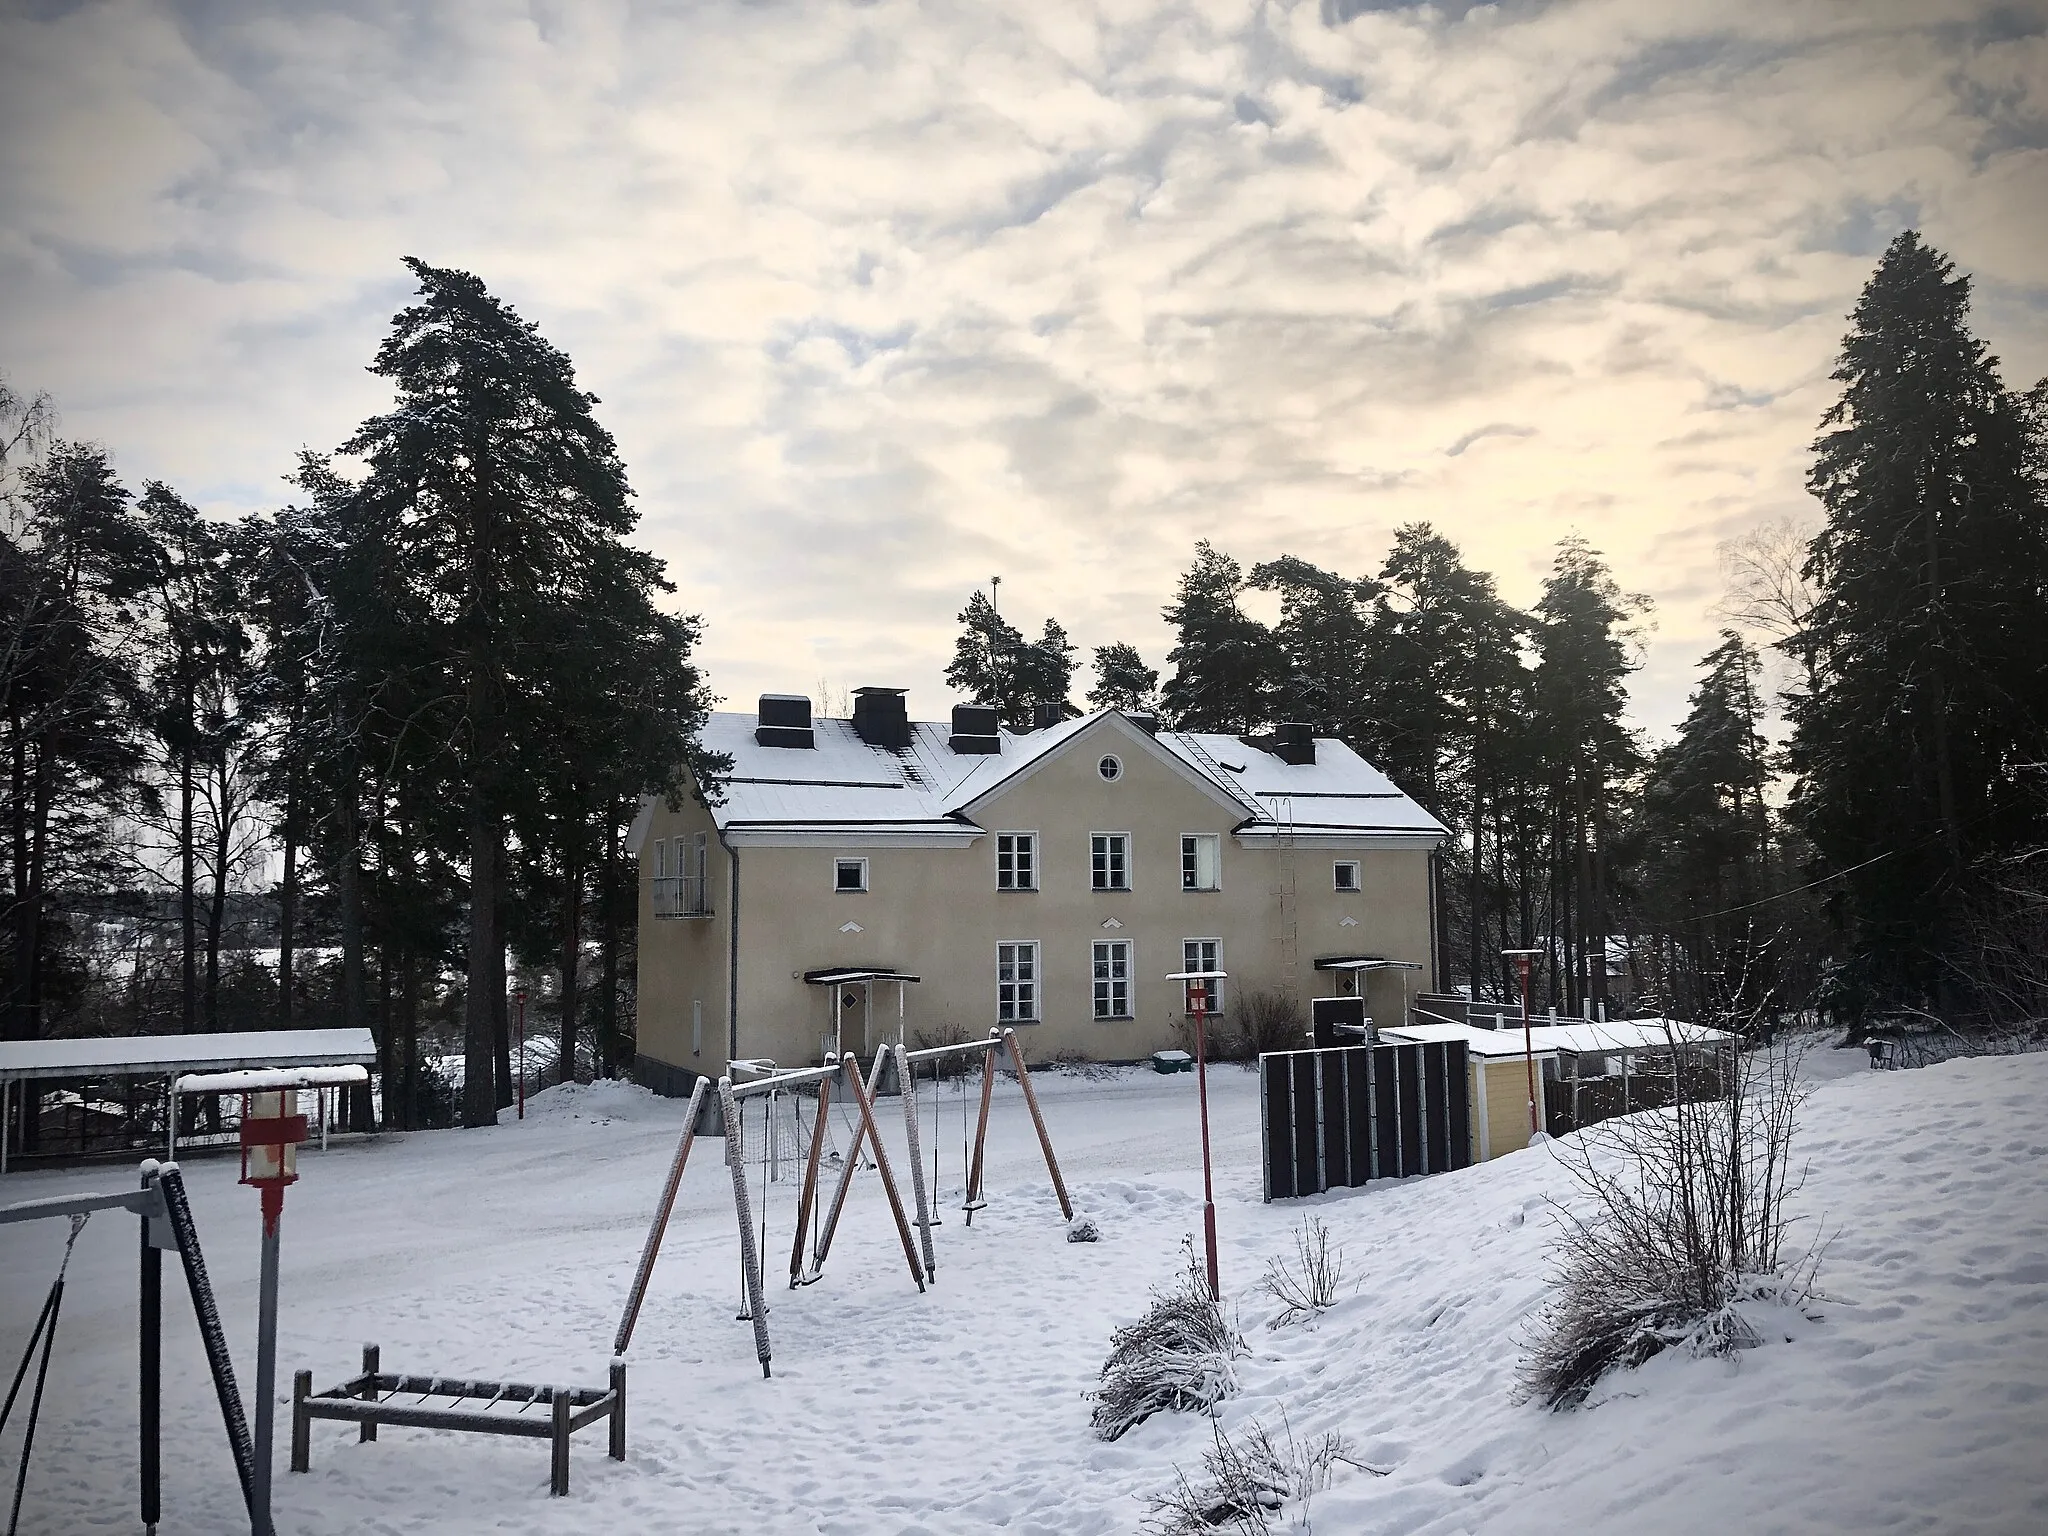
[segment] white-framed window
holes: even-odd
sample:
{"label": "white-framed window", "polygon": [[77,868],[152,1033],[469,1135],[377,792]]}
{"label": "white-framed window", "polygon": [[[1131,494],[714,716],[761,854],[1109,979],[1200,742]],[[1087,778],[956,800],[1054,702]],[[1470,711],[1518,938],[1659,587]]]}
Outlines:
{"label": "white-framed window", "polygon": [[1361,890],[1361,866],[1358,860],[1337,860],[1333,866],[1333,889],[1340,892],[1352,892]]}
{"label": "white-framed window", "polygon": [[1181,842],[1181,888],[1186,891],[1212,891],[1220,888],[1220,836],[1213,834],[1182,835]]}
{"label": "white-framed window", "polygon": [[1126,940],[1094,941],[1092,949],[1093,1016],[1099,1020],[1128,1019],[1134,1017],[1131,1001],[1131,942]]}
{"label": "white-framed window", "polygon": [[[1222,946],[1220,938],[1185,938],[1183,942],[1183,972],[1212,972],[1222,970]],[[1205,983],[1209,990],[1208,1014],[1213,1017],[1223,1012],[1225,982],[1219,980]],[[1196,983],[1184,983],[1183,1010],[1188,1013],[1194,1012],[1189,995]]]}
{"label": "white-framed window", "polygon": [[1130,889],[1130,835],[1126,833],[1091,833],[1091,889],[1098,891],[1126,891]]}
{"label": "white-framed window", "polygon": [[655,917],[660,918],[699,918],[711,915],[708,888],[708,833],[698,832],[687,838],[680,834],[670,839],[655,839],[652,851],[652,887]]}
{"label": "white-framed window", "polygon": [[1001,891],[1029,891],[1038,889],[1038,873],[1036,861],[1036,832],[1000,832],[996,834],[997,888]]}
{"label": "white-framed window", "polygon": [[999,1022],[1029,1022],[1038,1020],[1039,945],[1036,941],[1003,941],[997,945],[997,1002]]}
{"label": "white-framed window", "polygon": [[1102,780],[1114,782],[1121,778],[1123,771],[1123,765],[1119,757],[1114,754],[1105,754],[1098,760],[1097,771]]}
{"label": "white-framed window", "polygon": [[840,893],[860,893],[868,890],[868,860],[863,857],[841,857],[834,860],[834,891]]}

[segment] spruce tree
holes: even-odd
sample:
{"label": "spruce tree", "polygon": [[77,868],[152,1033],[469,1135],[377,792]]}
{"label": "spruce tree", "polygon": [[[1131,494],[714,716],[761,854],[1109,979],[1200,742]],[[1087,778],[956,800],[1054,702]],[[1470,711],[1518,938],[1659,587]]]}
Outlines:
{"label": "spruce tree", "polygon": [[1163,689],[1162,705],[1177,729],[1190,732],[1246,733],[1271,721],[1275,695],[1286,659],[1270,628],[1243,612],[1238,600],[1247,585],[1240,564],[1205,540],[1198,543],[1194,563],[1179,581],[1174,601],[1162,611],[1179,638],[1166,659],[1175,670]]}
{"label": "spruce tree", "polygon": [[1824,417],[1808,484],[1827,514],[1805,573],[1819,593],[1804,629],[1787,647],[1812,661],[1814,686],[1791,699],[1790,763],[1799,777],[1790,809],[1813,847],[1846,948],[1834,1004],[1853,1020],[1886,1005],[1955,1009],[1950,978],[1973,867],[1993,852],[2041,841],[2042,799],[2026,777],[2048,754],[2048,537],[2038,485],[2029,478],[2029,408],[2002,387],[1995,359],[1968,328],[1970,279],[1911,230],[1893,241],[1859,298],[1834,376],[1844,392]]}
{"label": "spruce tree", "polygon": [[1063,715],[1073,712],[1068,697],[1071,687],[1075,649],[1062,626],[1047,618],[1037,641],[1027,643],[1021,631],[998,613],[988,596],[977,590],[957,618],[963,627],[945,678],[975,703],[996,708],[1003,723],[1022,728],[1030,727],[1036,705],[1055,706]]}
{"label": "spruce tree", "polygon": [[1249,587],[1279,593],[1282,617],[1273,634],[1281,661],[1274,674],[1271,708],[1275,718],[1309,723],[1319,735],[1337,737],[1362,746],[1361,708],[1372,690],[1361,685],[1368,665],[1368,619],[1362,604],[1378,592],[1377,583],[1346,578],[1289,555],[1253,567]]}

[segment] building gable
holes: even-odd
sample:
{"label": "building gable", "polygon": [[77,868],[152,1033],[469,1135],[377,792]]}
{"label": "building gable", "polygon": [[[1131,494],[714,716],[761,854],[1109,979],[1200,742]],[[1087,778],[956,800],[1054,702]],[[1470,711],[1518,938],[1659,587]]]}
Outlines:
{"label": "building gable", "polygon": [[1149,770],[1146,777],[1182,788],[1191,806],[1202,804],[1211,816],[1222,812],[1233,825],[1248,818],[1248,808],[1236,797],[1203,774],[1118,712],[1107,710],[1051,747],[953,807],[954,812],[988,828],[1001,820],[1001,802],[1030,782],[1042,788],[1047,782],[1092,788],[1101,782],[1098,766],[1105,754],[1119,758],[1127,773],[1141,763]]}

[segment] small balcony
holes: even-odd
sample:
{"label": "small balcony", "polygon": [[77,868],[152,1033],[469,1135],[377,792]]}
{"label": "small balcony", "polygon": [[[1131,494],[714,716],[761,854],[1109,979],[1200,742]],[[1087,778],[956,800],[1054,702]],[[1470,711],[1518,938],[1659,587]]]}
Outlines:
{"label": "small balcony", "polygon": [[706,877],[700,875],[654,876],[651,881],[654,917],[658,919],[703,919],[712,916]]}

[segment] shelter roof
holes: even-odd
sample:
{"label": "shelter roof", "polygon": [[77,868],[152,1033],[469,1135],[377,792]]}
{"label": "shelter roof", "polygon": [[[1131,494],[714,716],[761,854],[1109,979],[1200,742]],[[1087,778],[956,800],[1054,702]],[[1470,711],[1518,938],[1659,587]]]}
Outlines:
{"label": "shelter roof", "polygon": [[219,1072],[266,1068],[377,1063],[377,1050],[368,1028],[277,1030],[185,1035],[109,1037],[0,1042],[0,1080],[40,1077],[153,1076],[187,1072]]}
{"label": "shelter roof", "polygon": [[[1453,1022],[1422,1022],[1380,1028],[1379,1033],[1382,1039],[1398,1043],[1465,1043],[1471,1055],[1483,1058],[1521,1058],[1526,1052],[1521,1030],[1499,1031],[1479,1029]],[[1554,1054],[1555,1045],[1545,1040],[1543,1031],[1536,1031],[1532,1040],[1533,1054],[1539,1057]]]}

